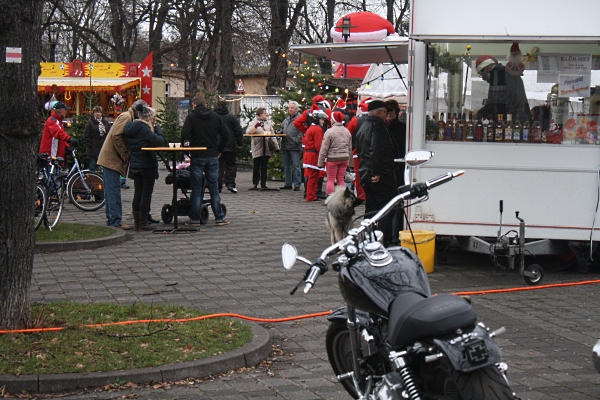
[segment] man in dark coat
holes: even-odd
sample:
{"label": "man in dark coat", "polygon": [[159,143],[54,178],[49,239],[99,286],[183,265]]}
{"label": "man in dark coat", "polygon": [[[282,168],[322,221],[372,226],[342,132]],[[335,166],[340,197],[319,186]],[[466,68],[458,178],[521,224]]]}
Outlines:
{"label": "man in dark coat", "polygon": [[[368,104],[368,115],[356,133],[356,144],[357,154],[360,159],[359,173],[361,182],[366,195],[365,212],[367,216],[371,217],[397,195],[397,184],[395,176],[395,165],[394,160],[397,154],[396,146],[389,132],[385,123],[387,111],[384,101],[374,100]],[[384,246],[388,246],[392,241],[392,226],[393,212],[388,214],[378,222],[378,227],[383,233]]]}
{"label": "man in dark coat", "polygon": [[110,124],[108,120],[102,116],[102,106],[95,106],[93,109],[93,114],[85,125],[83,137],[86,144],[86,154],[89,159],[88,169],[91,171],[96,171],[96,163],[101,149],[105,139],[110,129]]}
{"label": "man in dark coat", "polygon": [[184,122],[181,135],[181,139],[184,146],[195,147],[206,147],[206,150],[191,151],[190,180],[191,192],[191,209],[189,215],[189,220],[185,225],[199,227],[203,192],[203,180],[206,179],[210,197],[210,203],[217,226],[229,225],[229,221],[224,219],[224,214],[218,189],[219,157],[226,145],[229,137],[229,131],[225,123],[218,114],[207,108],[205,98],[201,96],[195,96],[192,100],[193,111],[189,113]]}
{"label": "man in dark coat", "polygon": [[242,147],[243,133],[242,128],[238,119],[228,111],[226,100],[220,100],[217,104],[215,111],[222,119],[230,132],[227,143],[219,159],[219,192],[221,192],[224,183],[228,190],[233,193],[237,193],[236,182],[237,169],[236,158],[237,149]]}

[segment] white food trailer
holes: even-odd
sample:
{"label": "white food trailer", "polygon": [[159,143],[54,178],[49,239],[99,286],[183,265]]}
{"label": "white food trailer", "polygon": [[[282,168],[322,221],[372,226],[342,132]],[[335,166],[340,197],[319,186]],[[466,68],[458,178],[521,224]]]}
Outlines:
{"label": "white food trailer", "polygon": [[[579,270],[586,273],[590,258],[600,239],[600,228],[596,227],[600,173],[600,144],[597,128],[600,124],[600,87],[591,85],[600,68],[600,1],[574,0],[566,3],[558,0],[527,2],[515,0],[483,4],[474,0],[451,2],[444,0],[411,0],[410,40],[370,43],[348,43],[313,45],[295,45],[291,48],[344,63],[384,62],[403,63],[408,57],[408,109],[407,148],[431,150],[436,156],[413,172],[412,181],[422,181],[450,171],[464,170],[465,174],[451,183],[437,188],[428,201],[410,208],[411,229],[435,231],[438,238],[457,238],[463,249],[500,256],[509,268],[514,266],[514,257],[519,255],[564,254],[572,250],[577,258]],[[488,85],[474,72],[476,59],[483,55],[492,55],[504,66],[513,43],[518,43],[523,55],[524,73],[544,84],[552,83],[564,97],[549,94],[547,103],[539,100],[539,93],[527,93],[531,108],[542,103],[542,128],[549,131],[552,119],[561,128],[559,136],[548,133],[546,143],[455,141],[438,141],[427,130],[427,119],[440,102],[430,84],[436,72],[433,48],[450,55],[460,67],[458,77],[447,74],[447,87],[455,87],[447,100],[448,109],[439,111],[469,114],[482,108]],[[529,283],[540,283],[543,272],[542,266],[536,265],[524,269],[521,262],[521,271]],[[526,233],[518,233],[520,225],[515,213],[526,222]],[[469,91],[469,101],[465,102],[465,80]],[[498,208],[502,200],[504,220]]]}
{"label": "white food trailer", "polygon": [[[566,3],[558,0],[527,2],[511,0],[486,5],[488,13],[466,11],[481,11],[482,3],[471,0],[461,0],[459,4],[440,0],[412,0],[411,8],[409,79],[415,83],[409,89],[409,105],[408,137],[410,149],[422,148],[436,152],[436,156],[414,175],[420,181],[451,170],[466,170],[464,176],[441,188],[426,202],[411,209],[410,216],[414,229],[434,230],[437,234],[457,237],[463,248],[489,254],[488,238],[497,237],[500,199],[504,206],[506,229],[518,229],[517,211],[526,222],[527,254],[563,253],[570,248],[577,257],[580,271],[586,272],[591,253],[600,239],[599,228],[594,226],[598,210],[600,150],[597,131],[599,110],[596,98],[600,93],[600,87],[591,87],[591,73],[600,70],[600,25],[597,20],[600,10],[600,1],[574,0]],[[427,82],[432,69],[428,64],[428,48],[437,47],[455,57],[463,69],[474,70],[477,57],[484,55],[494,56],[503,64],[514,42],[518,44],[524,56],[523,62],[526,72],[536,73],[538,82],[558,83],[559,96],[550,96],[548,123],[543,128],[550,129],[549,123],[553,120],[562,127],[562,141],[559,135],[552,143],[521,143],[444,141],[428,140],[426,133],[426,108],[428,91]],[[486,84],[475,74],[460,74],[461,83],[465,75],[474,88]],[[471,95],[471,110],[475,111],[483,106]],[[453,104],[463,104],[459,89]],[[579,82],[567,87],[566,83]]]}

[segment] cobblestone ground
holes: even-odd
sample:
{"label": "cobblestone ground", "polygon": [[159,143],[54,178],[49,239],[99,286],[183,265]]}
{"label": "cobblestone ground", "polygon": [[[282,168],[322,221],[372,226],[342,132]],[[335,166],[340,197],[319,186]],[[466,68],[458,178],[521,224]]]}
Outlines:
{"label": "cobblestone ground", "polygon": [[[129,233],[130,240],[122,244],[95,250],[40,254],[35,257],[31,295],[34,302],[51,302],[65,300],[80,302],[110,302],[129,304],[136,302],[173,303],[195,307],[211,312],[232,312],[260,318],[279,318],[331,310],[342,305],[334,271],[322,277],[309,295],[288,295],[305,271],[299,267],[286,272],[281,266],[280,247],[286,241],[295,244],[302,256],[314,259],[328,243],[329,236],[324,224],[325,206],[321,203],[305,204],[301,192],[286,191],[272,192],[247,191],[251,184],[251,172],[241,170],[238,175],[238,195],[223,190],[222,201],[226,204],[231,225],[217,228],[211,212],[209,222],[196,233],[178,234]],[[600,335],[600,285],[586,285],[542,290],[472,296],[479,320],[494,329],[504,325],[508,332],[497,338],[509,368],[509,378],[514,389],[522,399],[569,399],[588,400],[600,398],[600,378],[591,365],[591,348]],[[294,322],[261,324],[270,332],[276,350],[268,361],[258,367],[221,376],[175,384],[60,395],[66,399],[115,399],[128,398],[151,399],[349,399],[329,367],[324,344],[327,320],[321,317]],[[434,272],[428,275],[433,292],[437,293],[527,286],[517,271],[494,269],[488,257],[459,251],[450,248],[447,263],[436,263]],[[544,284],[600,279],[597,267],[585,276],[552,259],[542,260],[547,268]],[[68,204],[62,217],[64,221],[98,224],[105,224],[104,210],[85,214]],[[171,202],[172,188],[164,183],[164,170],[154,192],[152,212],[157,217],[163,205]],[[131,223],[130,203],[134,187],[122,191],[126,222]],[[280,187],[282,182],[270,182],[271,187]],[[357,215],[365,209],[358,207]]]}

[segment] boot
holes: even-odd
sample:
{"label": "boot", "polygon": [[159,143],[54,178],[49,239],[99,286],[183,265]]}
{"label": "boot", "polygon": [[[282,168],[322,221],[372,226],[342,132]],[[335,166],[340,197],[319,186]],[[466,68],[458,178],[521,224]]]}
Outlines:
{"label": "boot", "polygon": [[139,231],[140,222],[139,217],[139,213],[137,212],[133,212],[134,221],[134,225],[133,230],[135,231]]}
{"label": "boot", "polygon": [[148,222],[148,214],[139,213],[139,231],[152,231],[156,229],[156,227]]}
{"label": "boot", "polygon": [[327,195],[322,191],[322,187],[324,180],[323,178],[319,178],[317,186],[317,190],[316,195],[318,199],[326,199],[327,197]]}

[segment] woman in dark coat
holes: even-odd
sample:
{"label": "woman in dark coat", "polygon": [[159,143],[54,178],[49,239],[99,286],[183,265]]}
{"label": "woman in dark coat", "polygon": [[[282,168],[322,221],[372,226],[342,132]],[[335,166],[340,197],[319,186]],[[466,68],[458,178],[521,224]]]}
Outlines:
{"label": "woman in dark coat", "polygon": [[93,113],[85,126],[83,135],[86,146],[86,154],[89,159],[89,164],[88,169],[91,171],[96,171],[96,163],[102,146],[111,126],[108,120],[102,116],[102,106],[95,106],[93,109]]}
{"label": "woman in dark coat", "polygon": [[124,133],[129,145],[131,151],[129,173],[128,177],[134,180],[134,193],[132,205],[132,210],[134,218],[134,230],[138,231],[153,230],[156,228],[148,222],[148,217],[155,180],[158,179],[158,163],[154,152],[141,150],[143,148],[160,146],[164,144],[164,140],[162,130],[159,125],[155,125],[155,111],[151,108],[142,105],[138,105],[135,110],[140,118],[126,124]]}

